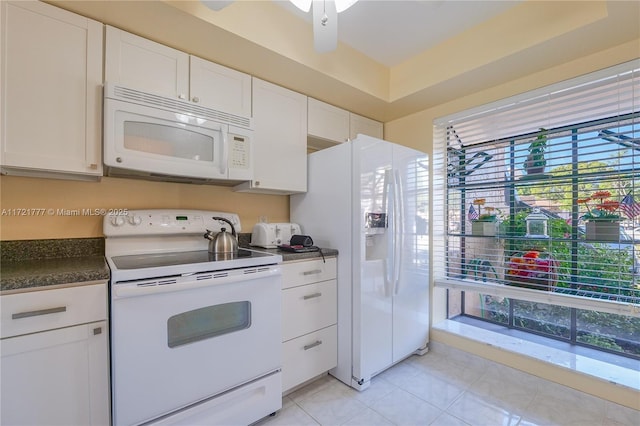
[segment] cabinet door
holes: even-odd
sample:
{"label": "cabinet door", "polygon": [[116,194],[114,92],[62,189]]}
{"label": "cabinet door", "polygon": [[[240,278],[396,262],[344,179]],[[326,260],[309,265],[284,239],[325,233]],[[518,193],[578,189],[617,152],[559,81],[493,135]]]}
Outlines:
{"label": "cabinet door", "polygon": [[358,134],[362,134],[381,139],[383,139],[383,125],[382,123],[356,114],[350,113],[350,139],[355,139]]}
{"label": "cabinet door", "polygon": [[279,194],[288,194],[307,191],[307,172],[306,147],[307,123],[306,96],[261,80],[253,78],[252,82],[253,90],[253,109],[254,131],[252,150],[254,169],[254,180],[234,188],[238,191],[257,192]]}
{"label": "cabinet door", "polygon": [[349,112],[331,105],[325,103],[309,97],[308,102],[308,134],[313,137],[328,140],[337,143],[345,142],[349,137],[349,126],[350,121]]}
{"label": "cabinet door", "polygon": [[251,117],[251,76],[191,55],[190,60],[190,97],[191,101],[206,107],[245,117]]}
{"label": "cabinet door", "polygon": [[141,37],[126,32],[107,25],[106,30],[105,61],[105,81],[172,98],[187,99],[189,87],[189,55],[185,53]]}
{"label": "cabinet door", "polygon": [[5,339],[2,341],[0,369],[1,381],[1,400],[0,423],[10,425],[109,425],[109,400],[108,333],[106,321],[93,323]]}
{"label": "cabinet door", "polygon": [[1,22],[1,96],[0,115],[1,165],[23,169],[32,169],[102,176],[101,145],[102,57],[103,27],[100,23],[40,2],[1,2],[0,8]]}

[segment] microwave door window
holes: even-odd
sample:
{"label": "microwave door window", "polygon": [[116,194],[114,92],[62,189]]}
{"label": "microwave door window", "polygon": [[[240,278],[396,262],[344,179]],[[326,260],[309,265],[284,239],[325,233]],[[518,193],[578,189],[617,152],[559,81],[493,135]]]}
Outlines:
{"label": "microwave door window", "polygon": [[146,122],[124,121],[124,148],[129,150],[159,155],[174,158],[207,162],[212,163],[214,159],[214,152],[215,142],[213,137],[190,129]]}

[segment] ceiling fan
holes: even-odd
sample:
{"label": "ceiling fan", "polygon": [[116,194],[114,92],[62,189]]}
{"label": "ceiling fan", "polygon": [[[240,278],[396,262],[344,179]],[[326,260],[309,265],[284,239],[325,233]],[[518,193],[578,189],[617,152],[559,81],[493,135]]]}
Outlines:
{"label": "ceiling fan", "polygon": [[[314,37],[314,47],[317,52],[322,53],[329,52],[335,50],[337,46],[337,14],[347,9],[359,0],[288,0],[298,8],[304,12],[308,12],[313,5],[312,17]],[[234,1],[232,0],[201,0],[202,3],[214,10],[220,10]]]}
{"label": "ceiling fan", "polygon": [[323,53],[335,50],[337,46],[337,14],[347,9],[359,0],[290,0],[294,5],[304,12],[308,12],[313,5],[313,19],[314,47],[317,52]]}

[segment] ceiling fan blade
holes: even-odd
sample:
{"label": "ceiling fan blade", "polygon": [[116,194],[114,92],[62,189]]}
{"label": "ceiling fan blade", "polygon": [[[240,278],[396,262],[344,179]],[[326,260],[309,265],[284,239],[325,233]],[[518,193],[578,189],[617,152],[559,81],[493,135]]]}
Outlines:
{"label": "ceiling fan blade", "polygon": [[317,0],[313,0],[313,19],[314,47],[317,52],[323,53],[335,50],[337,47],[337,13],[334,1]]}
{"label": "ceiling fan blade", "polygon": [[200,0],[205,6],[215,11],[218,11],[222,9],[232,3],[233,3],[233,0]]}
{"label": "ceiling fan blade", "polygon": [[311,7],[312,0],[290,0],[295,6],[304,12],[309,12],[309,11]]}

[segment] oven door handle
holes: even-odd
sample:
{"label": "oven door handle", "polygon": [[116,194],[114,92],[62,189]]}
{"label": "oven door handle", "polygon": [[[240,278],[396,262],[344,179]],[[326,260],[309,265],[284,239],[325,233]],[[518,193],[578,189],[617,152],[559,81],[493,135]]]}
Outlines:
{"label": "oven door handle", "polygon": [[281,268],[278,266],[271,266],[267,267],[262,267],[245,270],[235,270],[224,272],[215,272],[208,274],[199,274],[198,279],[194,279],[194,275],[189,275],[173,279],[161,280],[154,282],[147,280],[140,282],[136,282],[116,283],[112,285],[112,296],[114,299],[149,295],[189,290],[207,287],[217,286],[246,281],[255,280],[276,275],[281,275]]}

